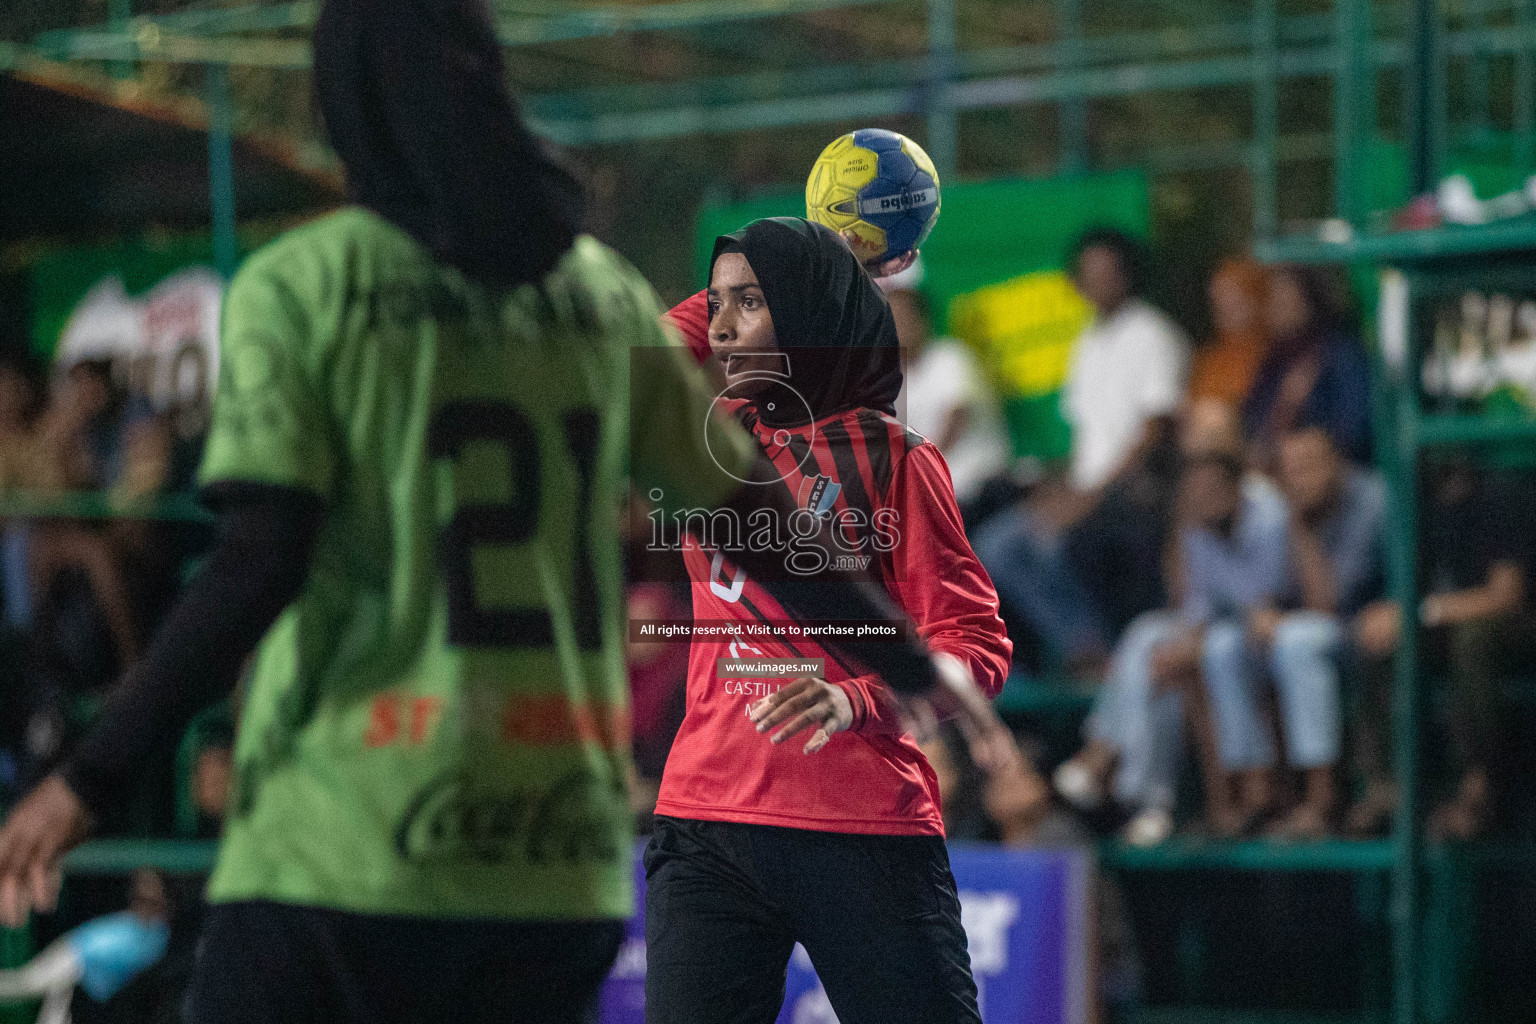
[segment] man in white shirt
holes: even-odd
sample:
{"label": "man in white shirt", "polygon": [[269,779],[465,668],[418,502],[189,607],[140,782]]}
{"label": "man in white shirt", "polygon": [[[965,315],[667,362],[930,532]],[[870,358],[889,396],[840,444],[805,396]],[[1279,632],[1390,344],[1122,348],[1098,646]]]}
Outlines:
{"label": "man in white shirt", "polygon": [[1106,484],[1136,469],[1170,418],[1184,402],[1189,354],[1187,338],[1165,314],[1128,291],[1130,280],[1115,267],[1120,259],[1108,246],[1094,246],[1083,251],[1078,259],[1077,285],[1097,308],[1097,314],[1075,343],[1062,401],[1064,415],[1072,429],[1070,486],[1080,493],[1097,496]]}
{"label": "man in white shirt", "polygon": [[1071,263],[1075,284],[1097,311],[1076,343],[1063,396],[1063,413],[1073,432],[1066,478],[1042,481],[1021,505],[987,522],[976,536],[975,549],[1011,608],[1026,618],[1066,667],[1091,667],[1105,656],[1116,632],[1137,613],[1162,604],[1161,559],[1172,493],[1172,418],[1184,401],[1189,357],[1188,339],[1167,316],[1139,297],[1142,260],[1140,244],[1121,232],[1100,228],[1086,233],[1074,247]]}
{"label": "man in white shirt", "polygon": [[905,381],[897,406],[908,426],[935,445],[947,463],[961,508],[974,499],[984,483],[1007,470],[1012,452],[999,413],[975,356],[962,342],[952,338],[931,339],[931,321],[925,297],[918,289],[924,276],[920,257],[910,268],[894,276],[877,280],[889,299],[903,352]]}

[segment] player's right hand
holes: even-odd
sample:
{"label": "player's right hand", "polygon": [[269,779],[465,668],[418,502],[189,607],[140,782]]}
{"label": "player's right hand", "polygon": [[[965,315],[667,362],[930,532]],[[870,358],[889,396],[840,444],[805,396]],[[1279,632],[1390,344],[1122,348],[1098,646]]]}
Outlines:
{"label": "player's right hand", "polygon": [[939,684],[919,695],[900,697],[909,729],[920,743],[935,734],[940,723],[953,719],[966,740],[972,758],[979,768],[990,774],[1004,768],[1015,755],[1017,748],[1011,733],[993,709],[991,702],[976,683],[970,669],[957,658],[941,652],[932,657]]}
{"label": "player's right hand", "polygon": [[47,912],[54,908],[61,878],[60,862],[64,854],[80,842],[90,830],[90,816],[82,802],[59,775],[50,775],[13,810],[0,830],[0,923],[12,928],[24,926],[32,909]]}
{"label": "player's right hand", "polygon": [[854,718],[851,703],[842,688],[817,677],[799,677],[771,695],[748,706],[748,716],[759,733],[766,733],[778,729],[770,736],[771,742],[778,744],[808,728],[816,728],[803,750],[809,756],[826,746],[833,734],[851,728]]}

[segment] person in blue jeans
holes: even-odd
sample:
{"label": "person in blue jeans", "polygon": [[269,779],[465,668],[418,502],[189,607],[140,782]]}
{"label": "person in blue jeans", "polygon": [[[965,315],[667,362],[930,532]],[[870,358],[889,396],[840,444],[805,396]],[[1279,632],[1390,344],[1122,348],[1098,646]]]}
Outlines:
{"label": "person in blue jeans", "polygon": [[1288,433],[1279,444],[1280,482],[1290,508],[1284,585],[1274,601],[1251,609],[1245,622],[1229,621],[1209,633],[1203,674],[1224,767],[1239,763],[1257,770],[1271,770],[1277,759],[1271,730],[1256,698],[1267,684],[1274,687],[1287,763],[1305,777],[1302,800],[1269,831],[1274,838],[1319,840],[1330,832],[1337,804],[1337,773],[1342,743],[1340,673],[1349,648],[1347,623],[1370,601],[1380,596],[1384,584],[1383,539],[1386,506],[1383,486],[1376,474],[1349,465],[1321,425]]}
{"label": "person in blue jeans", "polygon": [[[1181,481],[1183,519],[1178,546],[1184,597],[1178,610],[1145,613],[1132,623],[1116,648],[1104,685],[1085,728],[1087,742],[1082,751],[1058,768],[1054,784],[1063,798],[1080,807],[1091,808],[1110,794],[1135,811],[1124,837],[1135,845],[1155,845],[1171,834],[1185,713],[1184,693],[1196,676],[1221,664],[1231,650],[1234,623],[1241,639],[1241,624],[1251,610],[1273,602],[1283,587],[1287,515],[1284,501],[1269,483],[1244,476],[1241,439],[1229,418],[1187,447]],[[1264,776],[1239,743],[1220,751],[1228,770],[1242,773],[1245,805],[1260,805],[1268,798]],[[1217,821],[1218,832],[1241,831],[1242,821]]]}
{"label": "person in blue jeans", "polygon": [[1125,631],[1111,658],[1105,681],[1083,730],[1087,741],[1082,751],[1057,769],[1054,778],[1055,789],[1066,801],[1082,810],[1096,810],[1108,796],[1135,812],[1123,835],[1127,842],[1139,846],[1154,846],[1172,834],[1174,801],[1183,746],[1185,709],[1182,685],[1188,666],[1181,650],[1187,627],[1178,611],[1152,611],[1139,616]]}

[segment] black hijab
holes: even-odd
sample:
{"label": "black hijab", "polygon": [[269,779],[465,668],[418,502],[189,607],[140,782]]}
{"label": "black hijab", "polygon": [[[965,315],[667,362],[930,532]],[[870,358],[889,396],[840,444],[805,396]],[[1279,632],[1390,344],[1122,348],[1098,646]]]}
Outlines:
{"label": "black hijab", "polygon": [[505,287],[541,279],[572,244],[582,220],[582,196],[575,179],[544,155],[537,140],[524,128],[506,83],[501,51],[484,0],[325,0],[314,32],[314,78],[317,99],[332,146],[346,166],[352,198],[409,233],[440,260],[485,283]]}
{"label": "black hijab", "polygon": [[[711,265],[724,253],[743,253],[762,287],[780,349],[789,355],[790,386],[804,399],[815,419],[856,408],[869,408],[891,414],[903,381],[895,322],[886,299],[839,235],[824,226],[800,218],[781,217],[758,220],[737,232],[717,238]],[[761,398],[756,403],[759,417],[770,425],[797,425],[805,421],[805,406],[797,401],[776,401],[772,412]]]}

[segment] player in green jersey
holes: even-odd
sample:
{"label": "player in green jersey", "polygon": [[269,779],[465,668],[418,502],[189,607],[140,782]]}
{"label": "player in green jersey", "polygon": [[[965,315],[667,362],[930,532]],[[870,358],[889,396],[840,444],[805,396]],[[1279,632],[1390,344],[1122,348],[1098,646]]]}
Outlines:
{"label": "player in green jersey", "polygon": [[[219,387],[201,480],[221,523],[213,552],[80,749],[15,810],[0,835],[0,915],[13,922],[48,900],[58,859],[119,796],[147,751],[175,741],[197,708],[230,692],[246,656],[260,645],[241,712],[231,807],[190,1002],[192,1022],[580,1021],[615,954],[631,904],[632,832],[623,786],[627,756],[618,511],[631,479],[679,509],[798,507],[746,434],[711,415],[712,396],[685,350],[659,326],[659,305],[646,283],[612,251],[578,233],[579,193],[517,122],[490,21],[478,0],[328,0],[316,29],[316,91],[357,205],[293,231],[246,261],[224,301]],[[780,601],[802,617],[889,618],[899,614],[875,589],[851,584],[841,594],[785,592]],[[939,677],[917,646],[860,644],[848,653],[891,682],[922,692]]]}

